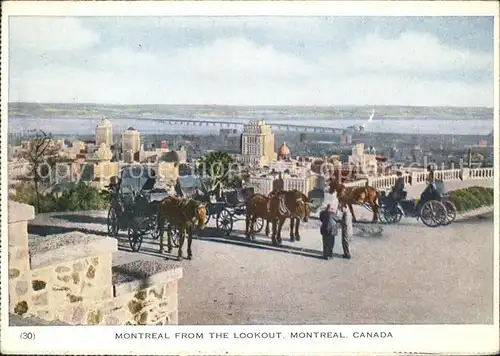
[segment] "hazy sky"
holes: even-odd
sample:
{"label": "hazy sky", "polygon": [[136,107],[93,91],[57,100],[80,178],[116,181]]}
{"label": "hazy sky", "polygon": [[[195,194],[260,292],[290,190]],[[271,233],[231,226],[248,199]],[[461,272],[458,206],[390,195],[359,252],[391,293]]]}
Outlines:
{"label": "hazy sky", "polygon": [[10,19],[10,101],[61,102],[86,102],[128,104],[213,104],[256,105],[403,105],[493,106],[493,17],[254,17],[250,18],[194,17],[95,17],[91,18],[73,17],[19,17]]}

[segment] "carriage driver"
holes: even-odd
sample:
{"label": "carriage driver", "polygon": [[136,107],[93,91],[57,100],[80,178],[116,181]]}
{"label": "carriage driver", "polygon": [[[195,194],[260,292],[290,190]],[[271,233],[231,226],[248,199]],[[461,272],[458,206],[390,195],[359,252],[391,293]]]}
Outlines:
{"label": "carriage driver", "polygon": [[434,186],[435,181],[434,170],[432,165],[428,165],[427,167],[428,175],[427,180],[428,186],[431,192],[433,192],[435,189],[435,184]]}
{"label": "carriage driver", "polygon": [[404,190],[404,179],[401,171],[397,171],[396,176],[397,174],[397,179],[391,191],[391,197],[394,204],[400,199]]}

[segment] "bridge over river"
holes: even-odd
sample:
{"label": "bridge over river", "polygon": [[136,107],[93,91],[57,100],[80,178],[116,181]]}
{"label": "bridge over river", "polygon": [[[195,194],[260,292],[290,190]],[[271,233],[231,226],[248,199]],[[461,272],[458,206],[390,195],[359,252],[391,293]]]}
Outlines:
{"label": "bridge over river", "polygon": [[[144,121],[165,123],[167,125],[174,125],[198,127],[213,127],[233,129],[242,129],[248,122],[248,120],[233,120],[231,121],[225,120],[193,119],[156,118],[150,117],[134,117],[134,120],[140,121]],[[280,131],[286,131],[306,133],[317,133],[340,134],[347,129],[341,128],[318,126],[304,125],[290,124],[283,120],[283,123],[273,122],[266,122],[273,130]]]}
{"label": "bridge over river", "polygon": [[[362,232],[364,224],[357,224],[351,243],[353,260],[342,260],[340,241],[336,242],[335,251],[338,258],[328,261],[320,259],[322,247],[317,220],[311,220],[302,228],[302,240],[293,244],[285,240],[282,248],[270,246],[270,239],[260,234],[255,242],[246,242],[243,237],[244,222],[236,222],[234,235],[225,238],[220,236],[211,222],[200,238],[193,241],[194,260],[173,263],[181,264],[185,272],[179,287],[179,324],[348,324],[402,323],[415,324],[453,324],[458,323],[481,324],[493,322],[493,245],[494,239],[493,214],[485,209],[479,217],[458,217],[456,222],[446,227],[429,228],[413,219],[403,219],[398,225],[384,226],[382,236],[371,236]],[[106,211],[80,213],[55,213],[38,215],[30,224],[30,237],[74,230],[81,230],[106,235]],[[138,254],[130,252],[124,232],[119,237],[120,250],[114,257],[114,265],[136,260],[160,259],[157,241],[146,241]],[[493,187],[493,179],[470,180],[447,182],[448,190],[476,185]],[[420,192],[424,187],[420,184],[410,188],[410,195]]]}

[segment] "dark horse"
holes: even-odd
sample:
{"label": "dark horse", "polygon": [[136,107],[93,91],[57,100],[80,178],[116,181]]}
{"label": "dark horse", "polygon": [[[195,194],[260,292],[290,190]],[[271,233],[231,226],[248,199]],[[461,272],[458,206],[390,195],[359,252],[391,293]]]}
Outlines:
{"label": "dark horse", "polygon": [[160,241],[160,253],[164,252],[164,229],[167,228],[168,241],[167,244],[169,254],[172,250],[172,230],[175,225],[179,230],[179,238],[178,259],[182,260],[183,257],[182,252],[186,231],[188,232],[188,237],[187,258],[191,260],[192,256],[191,246],[192,242],[192,232],[194,226],[204,230],[206,218],[206,209],[205,204],[193,199],[186,199],[170,196],[162,200],[158,205],[158,225]]}
{"label": "dark horse", "polygon": [[[306,222],[309,215],[309,205],[308,198],[303,194],[297,191],[293,191],[293,193],[282,191],[284,190],[276,190],[271,192],[268,196],[258,193],[252,195],[246,202],[246,226],[245,235],[248,240],[253,233],[253,228],[257,218],[263,218],[266,222],[266,226],[265,230],[266,236],[269,236],[270,230],[269,223],[274,223],[276,216],[276,212],[272,213],[271,210],[272,205],[271,200],[278,198],[278,205],[281,204],[283,210],[282,214],[283,222],[288,216],[290,219],[290,239],[293,243],[295,240],[300,241],[300,236],[299,232],[300,220],[305,218]],[[301,210],[299,206],[298,210],[294,204],[299,205],[303,203],[306,205],[304,214],[292,214],[289,212]],[[289,205],[291,206],[291,210],[284,206],[285,196],[288,196]],[[273,227],[273,243],[276,243],[275,235],[276,231]],[[290,202],[290,196],[296,199],[295,202]],[[280,235],[283,223],[282,222],[279,231]],[[278,240],[281,241],[281,236]],[[289,213],[287,215],[287,209]]]}
{"label": "dark horse", "polygon": [[367,204],[373,211],[373,217],[372,222],[376,222],[378,220],[379,210],[379,192],[374,187],[368,186],[368,180],[365,186],[361,187],[347,187],[333,179],[330,182],[330,194],[336,192],[339,203],[348,205],[354,222],[357,221],[356,220],[352,205],[354,204],[359,205],[363,205]]}
{"label": "dark horse", "polygon": [[281,230],[286,218],[290,218],[291,222],[290,227],[290,239],[293,243],[295,240],[300,241],[299,229],[300,221],[307,222],[309,218],[311,211],[309,199],[304,194],[297,190],[291,190],[289,191],[277,191],[270,194],[269,199],[269,203],[267,211],[267,221],[272,223],[273,228],[272,239],[273,244],[281,244]]}

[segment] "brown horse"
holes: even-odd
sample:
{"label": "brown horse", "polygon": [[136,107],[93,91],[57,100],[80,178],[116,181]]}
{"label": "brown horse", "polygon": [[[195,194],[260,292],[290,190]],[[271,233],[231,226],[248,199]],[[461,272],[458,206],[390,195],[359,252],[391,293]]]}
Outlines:
{"label": "brown horse", "polygon": [[356,221],[352,205],[354,204],[359,205],[367,204],[373,210],[373,217],[372,222],[376,222],[378,220],[379,208],[379,192],[374,187],[368,186],[368,180],[364,187],[347,187],[333,179],[330,182],[330,194],[336,192],[339,203],[348,205],[354,222]]}
{"label": "brown horse", "polygon": [[194,226],[204,230],[206,219],[206,205],[194,199],[186,199],[170,196],[162,200],[158,206],[158,225],[160,241],[160,253],[164,252],[164,229],[167,228],[168,241],[167,246],[169,254],[172,250],[172,230],[175,225],[179,230],[179,238],[178,259],[182,260],[183,257],[182,252],[186,231],[188,232],[187,258],[191,260],[192,256],[191,246],[192,242],[192,232]]}
{"label": "brown horse", "polygon": [[270,235],[269,234],[268,207],[269,203],[269,198],[262,194],[254,193],[246,202],[246,222],[245,235],[248,241],[254,233],[254,225],[258,217],[266,220],[266,236]]}
{"label": "brown horse", "polygon": [[273,244],[282,244],[281,233],[282,227],[286,218],[291,218],[290,233],[290,238],[292,242],[300,240],[299,230],[300,220],[307,222],[311,212],[310,203],[307,197],[299,191],[295,190],[288,191],[277,191],[269,195],[268,217],[267,220],[272,223],[273,227],[272,240]]}

